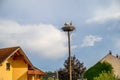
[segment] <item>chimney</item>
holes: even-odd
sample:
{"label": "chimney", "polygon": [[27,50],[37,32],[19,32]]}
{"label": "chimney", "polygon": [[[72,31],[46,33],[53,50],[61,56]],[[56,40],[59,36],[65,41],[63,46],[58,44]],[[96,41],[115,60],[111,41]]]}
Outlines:
{"label": "chimney", "polygon": [[109,49],[109,54],[112,55],[111,49],[110,51]]}
{"label": "chimney", "polygon": [[116,54],[116,58],[118,58],[118,54]]}

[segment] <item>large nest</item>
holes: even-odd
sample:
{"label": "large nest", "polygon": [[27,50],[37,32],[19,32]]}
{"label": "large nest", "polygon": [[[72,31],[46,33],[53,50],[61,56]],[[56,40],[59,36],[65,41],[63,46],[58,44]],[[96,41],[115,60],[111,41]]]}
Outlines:
{"label": "large nest", "polygon": [[68,26],[62,27],[63,32],[64,31],[72,31],[76,28],[75,27],[71,25],[66,25]]}

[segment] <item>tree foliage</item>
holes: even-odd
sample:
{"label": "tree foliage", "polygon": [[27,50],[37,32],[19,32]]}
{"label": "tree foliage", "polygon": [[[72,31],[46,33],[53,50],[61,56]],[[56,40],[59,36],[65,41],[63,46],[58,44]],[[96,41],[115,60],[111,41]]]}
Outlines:
{"label": "tree foliage", "polygon": [[102,62],[98,62],[97,64],[90,68],[86,71],[84,77],[88,79],[86,80],[93,80],[93,78],[99,76],[99,73],[100,75],[102,71],[104,71],[109,72],[107,71],[112,72],[112,67],[109,63],[105,62],[100,63]]}
{"label": "tree foliage", "polygon": [[[71,56],[72,70],[72,76],[73,80],[75,80],[80,79],[83,75],[86,69],[83,64],[84,63],[79,63],[81,62],[77,59],[76,58],[74,55],[72,58]],[[59,80],[69,80],[69,56],[66,61],[65,59],[64,66],[64,68],[60,69],[58,72],[59,76]]]}
{"label": "tree foliage", "polygon": [[94,77],[94,79],[92,80],[118,80],[118,78],[114,75],[115,74],[109,71],[107,73],[106,71],[102,71],[101,75],[100,73],[98,77]]}

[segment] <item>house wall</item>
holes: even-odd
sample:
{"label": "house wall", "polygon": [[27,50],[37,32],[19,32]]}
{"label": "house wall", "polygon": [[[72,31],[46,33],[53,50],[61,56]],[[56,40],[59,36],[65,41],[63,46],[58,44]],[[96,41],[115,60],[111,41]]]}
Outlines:
{"label": "house wall", "polygon": [[10,70],[6,70],[6,63],[10,62],[8,61],[4,61],[0,67],[0,80],[12,80],[12,66],[10,64]]}
{"label": "house wall", "polygon": [[[4,61],[0,67],[0,80],[27,80],[28,76],[27,75],[28,67],[27,62],[26,64],[23,58],[24,57],[19,57],[21,56],[14,58],[16,59],[10,58],[8,60]],[[6,63],[10,63],[10,70],[6,70]]]}
{"label": "house wall", "polygon": [[28,76],[28,80],[40,80],[40,76],[38,75],[33,74],[32,76],[32,74]]}
{"label": "house wall", "polygon": [[113,68],[113,71],[116,76],[120,79],[120,59],[115,57],[115,56],[108,54],[110,55],[108,55],[100,61],[103,62],[104,62],[104,61],[109,63],[109,65],[110,63]]}
{"label": "house wall", "polygon": [[21,56],[22,57],[18,56],[20,57],[16,57],[12,64],[13,70],[12,74],[14,75],[12,75],[13,79],[11,80],[27,80],[28,77],[27,76],[28,66],[26,62],[25,64],[24,58]]}
{"label": "house wall", "polygon": [[35,80],[35,75],[29,75],[28,80]]}

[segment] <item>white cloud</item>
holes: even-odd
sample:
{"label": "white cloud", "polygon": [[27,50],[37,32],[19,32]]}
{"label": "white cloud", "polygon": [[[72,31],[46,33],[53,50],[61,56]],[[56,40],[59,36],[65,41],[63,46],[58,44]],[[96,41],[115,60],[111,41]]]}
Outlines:
{"label": "white cloud", "polygon": [[78,47],[77,45],[70,46],[72,47],[70,48],[74,49]]}
{"label": "white cloud", "polygon": [[109,6],[107,7],[101,7],[94,12],[93,17],[87,20],[86,22],[89,23],[93,23],[97,22],[98,23],[102,23],[106,21],[108,21],[114,19],[120,19],[120,3],[119,5],[120,2],[117,0],[113,0]]}
{"label": "white cloud", "polygon": [[102,39],[102,38],[98,36],[88,35],[90,36],[85,36],[84,40],[83,38],[83,44],[82,42],[81,47],[83,47],[94,46],[96,42],[100,42]]}
{"label": "white cloud", "polygon": [[27,50],[33,51],[35,55],[35,52],[39,54],[36,54],[45,58],[51,58],[49,59],[54,58],[52,59],[56,58],[60,58],[66,55],[66,50],[67,52],[65,44],[67,40],[64,39],[66,39],[64,33],[62,33],[59,29],[55,28],[56,27],[50,24],[43,24],[35,25],[37,24],[29,25],[23,25],[16,23],[18,22],[12,21],[6,21],[0,20],[0,43],[4,46],[20,46],[26,48],[27,48]]}

